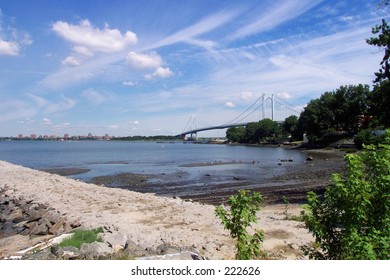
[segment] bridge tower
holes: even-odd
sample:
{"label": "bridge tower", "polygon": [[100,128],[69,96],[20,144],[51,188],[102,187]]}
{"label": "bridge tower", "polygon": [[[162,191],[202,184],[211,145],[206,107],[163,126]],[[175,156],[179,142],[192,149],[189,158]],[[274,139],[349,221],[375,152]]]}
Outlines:
{"label": "bridge tower", "polygon": [[263,94],[261,97],[262,101],[261,102],[262,118],[260,119],[265,119],[266,115],[265,111],[266,111],[265,103],[269,100],[271,101],[271,119],[274,120],[274,113],[275,109],[274,100],[274,94],[272,94],[270,98],[269,95],[266,99],[266,94]]}

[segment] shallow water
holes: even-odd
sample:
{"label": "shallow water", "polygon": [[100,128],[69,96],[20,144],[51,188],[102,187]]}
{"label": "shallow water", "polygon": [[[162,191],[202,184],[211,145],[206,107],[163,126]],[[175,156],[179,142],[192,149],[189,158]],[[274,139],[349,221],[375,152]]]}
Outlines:
{"label": "shallow water", "polygon": [[[93,177],[129,173],[152,175],[148,182],[150,184],[146,191],[160,193],[172,193],[172,191],[184,193],[205,192],[222,184],[228,183],[232,184],[258,182],[285,173],[288,166],[304,163],[306,157],[303,152],[284,148],[203,144],[191,144],[180,142],[170,143],[110,141],[81,141],[67,142],[45,141],[13,141],[9,142],[0,142],[0,159],[13,163],[37,169],[66,168],[87,168],[89,172],[68,176],[90,182]],[[284,162],[288,159],[293,159],[293,162]],[[138,187],[137,191],[143,191],[142,187]],[[281,160],[285,160],[281,166]]]}

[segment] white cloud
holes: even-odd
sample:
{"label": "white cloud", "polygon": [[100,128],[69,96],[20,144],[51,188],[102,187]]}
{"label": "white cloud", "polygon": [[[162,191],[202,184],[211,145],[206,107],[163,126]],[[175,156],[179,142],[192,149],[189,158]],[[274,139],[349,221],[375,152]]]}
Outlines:
{"label": "white cloud", "polygon": [[20,54],[21,46],[25,45],[29,45],[33,42],[29,34],[23,31],[19,31],[11,26],[7,26],[3,28],[2,23],[2,18],[3,14],[0,8],[0,55],[13,56],[17,56]]}
{"label": "white cloud", "polygon": [[0,103],[0,123],[12,120],[25,119],[27,119],[33,116],[37,113],[38,109],[36,106],[31,106],[28,102],[12,99],[8,100],[2,100]]}
{"label": "white cloud", "polygon": [[128,31],[123,35],[118,29],[111,29],[107,26],[103,29],[95,28],[87,19],[80,21],[79,25],[73,25],[66,22],[60,21],[53,24],[52,29],[55,32],[66,40],[75,44],[77,48],[84,47],[93,52],[96,51],[107,53],[117,52],[122,50],[129,45],[133,45],[137,43],[137,37],[135,33]]}
{"label": "white cloud", "polygon": [[248,91],[244,91],[246,92],[241,92],[239,98],[244,101],[248,101],[252,99],[253,97],[253,93]]}
{"label": "white cloud", "polygon": [[140,125],[140,122],[136,120],[134,121],[129,121],[129,125],[135,125],[136,126]]}
{"label": "white cloud", "polygon": [[52,123],[52,121],[50,119],[46,118],[43,119],[43,124],[46,125],[51,125]]}
{"label": "white cloud", "polygon": [[84,97],[90,102],[97,105],[112,99],[114,99],[114,96],[111,94],[99,91],[92,88],[89,88],[82,93],[83,98]]}
{"label": "white cloud", "polygon": [[306,12],[321,2],[323,0],[285,0],[285,1],[277,3],[266,10],[264,10],[262,14],[256,13],[255,20],[233,33],[232,38],[233,39],[243,38],[247,36],[266,31],[271,30],[276,27]]}
{"label": "white cloud", "polygon": [[84,56],[87,57],[93,56],[93,52],[88,49],[87,47],[81,46],[74,46],[73,49],[74,52]]}
{"label": "white cloud", "polygon": [[277,97],[284,100],[289,100],[293,98],[293,97],[290,93],[286,92],[284,92],[276,94]]}
{"label": "white cloud", "polygon": [[16,42],[10,42],[0,39],[0,55],[16,56],[19,55],[20,47],[18,43]]}
{"label": "white cloud", "polygon": [[154,73],[153,74],[154,77],[167,78],[173,76],[173,72],[168,68],[158,67]]}
{"label": "white cloud", "polygon": [[130,86],[135,86],[139,83],[135,82],[129,81],[124,81],[122,84],[122,85],[132,87]]}
{"label": "white cloud", "polygon": [[56,103],[52,102],[48,102],[48,103],[45,109],[44,108],[44,113],[49,114],[57,113],[58,112],[65,111],[69,110],[75,106],[77,102],[74,100],[66,97],[62,95],[60,101]]}
{"label": "white cloud", "polygon": [[133,67],[137,69],[158,68],[162,63],[162,58],[156,52],[152,52],[148,54],[142,54],[133,52],[129,52],[127,56],[127,62]]}
{"label": "white cloud", "polygon": [[231,108],[235,107],[235,104],[234,103],[229,101],[230,102],[226,102],[225,105],[227,107]]}
{"label": "white cloud", "polygon": [[241,11],[237,9],[229,11],[218,12],[202,19],[198,22],[175,33],[161,40],[151,47],[156,48],[181,42],[185,42],[189,44],[194,44],[202,47],[209,48],[215,45],[217,43],[207,40],[203,40],[196,38],[203,34],[211,31],[227,23],[237,16]]}
{"label": "white cloud", "polygon": [[148,80],[155,78],[167,78],[173,76],[173,72],[167,67],[163,67],[161,66],[163,62],[162,57],[155,52],[152,52],[148,54],[144,54],[133,52],[129,52],[127,56],[127,61],[129,65],[136,69],[156,69],[152,74],[146,74],[144,77]]}
{"label": "white cloud", "polygon": [[73,56],[69,56],[63,60],[62,63],[63,65],[70,66],[77,66],[81,65],[81,63],[79,59]]}

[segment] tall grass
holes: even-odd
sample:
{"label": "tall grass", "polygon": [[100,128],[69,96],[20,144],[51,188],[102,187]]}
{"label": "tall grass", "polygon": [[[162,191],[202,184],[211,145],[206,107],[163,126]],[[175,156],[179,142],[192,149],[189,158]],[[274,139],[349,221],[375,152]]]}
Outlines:
{"label": "tall grass", "polygon": [[65,239],[60,243],[57,245],[61,247],[70,246],[75,247],[79,249],[83,243],[92,243],[96,241],[100,242],[104,242],[103,241],[99,236],[98,238],[98,233],[102,233],[103,232],[102,228],[96,228],[98,229],[90,230],[75,230],[73,235],[70,237]]}

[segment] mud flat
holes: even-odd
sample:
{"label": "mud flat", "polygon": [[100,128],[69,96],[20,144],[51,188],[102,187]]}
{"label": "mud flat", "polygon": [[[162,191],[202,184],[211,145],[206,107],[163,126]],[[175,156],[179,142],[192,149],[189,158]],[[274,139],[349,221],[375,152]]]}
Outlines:
{"label": "mud flat", "polygon": [[[155,248],[163,244],[169,244],[179,247],[191,247],[209,259],[234,259],[234,242],[215,215],[215,206],[208,204],[188,201],[178,198],[160,197],[153,194],[145,194],[118,188],[111,188],[82,182],[61,176],[27,168],[0,161],[0,187],[12,197],[44,204],[66,217],[67,221],[76,221],[84,228],[108,227],[126,235],[129,239],[143,248]],[[313,242],[313,238],[299,222],[286,220],[283,213],[285,205],[268,205],[258,213],[259,223],[255,226],[264,230],[266,237],[262,248],[267,251],[270,258],[283,259],[298,259],[303,258],[300,246]],[[20,242],[16,245],[9,242],[0,242],[0,258],[8,257],[3,253],[11,254],[13,250],[19,250],[24,246],[30,246],[35,236],[29,236],[27,245]],[[290,204],[289,209],[290,214],[298,214],[301,206]]]}
{"label": "mud flat", "polygon": [[[239,189],[246,189],[261,192],[265,199],[266,204],[277,204],[284,203],[284,198],[288,199],[290,203],[303,203],[306,201],[307,191],[313,191],[321,195],[329,183],[332,174],[341,172],[345,169],[344,152],[336,149],[327,150],[321,149],[319,150],[310,150],[306,152],[308,160],[299,163],[291,162],[287,160],[275,162],[275,166],[279,166],[285,170],[284,175],[269,176],[266,178],[261,178],[255,173],[242,174],[237,174],[226,177],[218,174],[218,172],[206,174],[195,180],[187,179],[185,172],[179,172],[171,174],[140,174],[126,173],[96,177],[92,179],[92,183],[135,191],[143,193],[155,193],[160,196],[175,197],[179,197],[186,200],[190,199],[197,202],[215,205],[225,204],[231,194],[236,194]],[[257,163],[245,162],[237,162],[207,162],[187,164],[185,167],[194,168],[208,166],[219,166],[237,164],[247,164],[255,166]]]}

